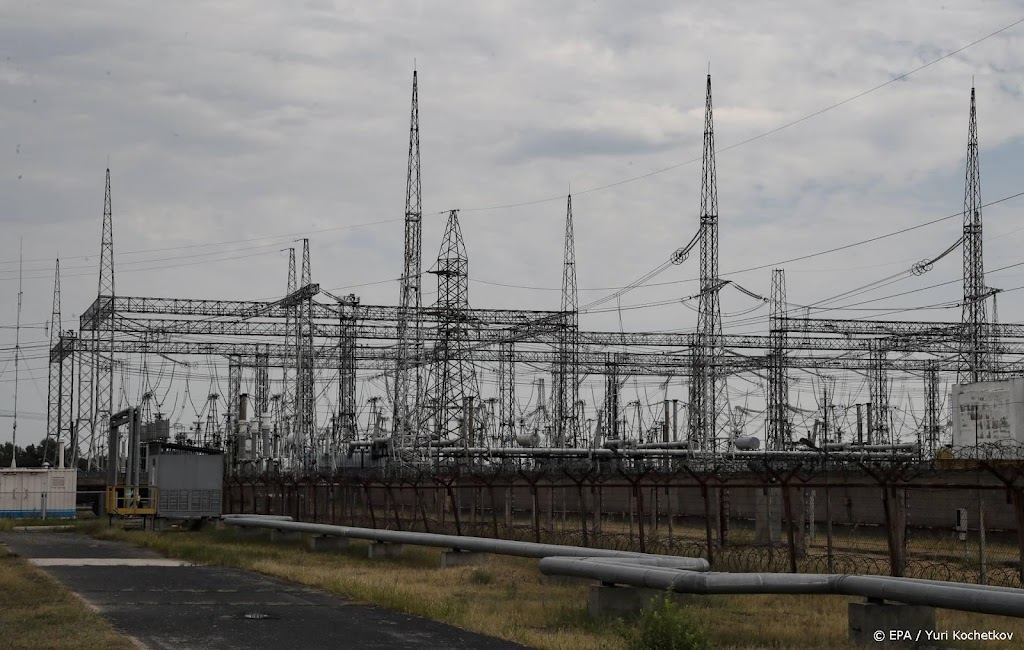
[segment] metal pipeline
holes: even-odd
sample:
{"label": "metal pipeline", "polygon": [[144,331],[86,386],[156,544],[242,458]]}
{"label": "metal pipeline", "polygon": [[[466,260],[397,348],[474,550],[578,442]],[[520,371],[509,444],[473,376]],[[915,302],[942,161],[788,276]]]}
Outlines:
{"label": "metal pipeline", "polygon": [[255,519],[277,521],[293,521],[293,517],[285,515],[272,515],[228,513],[221,515],[222,520],[249,519]]}
{"label": "metal pipeline", "polygon": [[[532,448],[440,447],[431,452],[440,456],[457,457],[473,456],[484,457],[549,457],[648,458],[671,457],[700,459],[745,460],[822,458],[826,455],[820,450],[797,450],[779,451],[775,450],[751,451],[712,452],[677,448],[619,448],[615,449],[557,448],[531,447]],[[915,454],[909,451],[892,451],[890,446],[885,446],[887,450],[850,450],[831,453],[827,454],[828,458],[835,461],[847,459],[854,460],[876,459],[889,461],[893,458],[912,458]]]}
{"label": "metal pipeline", "polygon": [[255,518],[231,517],[224,520],[228,525],[244,527],[258,527],[330,536],[335,536],[399,544],[417,545],[475,552],[536,558],[559,557],[612,558],[697,572],[710,570],[710,564],[704,558],[691,558],[569,546],[452,535],[372,529]]}
{"label": "metal pipeline", "polygon": [[1024,590],[1011,588],[878,576],[819,574],[740,573],[696,572],[655,567],[632,566],[598,557],[591,558],[549,557],[541,560],[540,571],[547,575],[560,575],[591,579],[609,583],[696,594],[822,594],[855,596],[949,609],[1007,616],[1024,617]]}
{"label": "metal pipeline", "polygon": [[821,574],[738,573],[710,572],[710,565],[703,559],[463,536],[360,528],[290,521],[278,515],[224,515],[224,522],[232,526],[256,527],[369,540],[397,544],[407,544],[541,559],[539,568],[543,574],[570,576],[610,583],[696,594],[812,594],[856,596],[902,603],[1006,616],[1024,617],[1024,589],[884,576]]}

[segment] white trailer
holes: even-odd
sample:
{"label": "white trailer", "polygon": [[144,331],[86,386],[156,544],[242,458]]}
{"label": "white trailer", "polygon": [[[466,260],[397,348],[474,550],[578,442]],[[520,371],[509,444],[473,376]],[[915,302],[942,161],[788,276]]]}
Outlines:
{"label": "white trailer", "polygon": [[76,509],[77,471],[74,469],[15,468],[13,469],[0,469],[0,518],[74,518]]}

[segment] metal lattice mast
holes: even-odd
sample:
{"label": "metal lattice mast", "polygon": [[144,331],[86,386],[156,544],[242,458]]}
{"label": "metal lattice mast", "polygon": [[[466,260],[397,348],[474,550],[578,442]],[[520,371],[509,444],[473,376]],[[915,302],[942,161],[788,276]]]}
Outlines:
{"label": "metal lattice mast", "polygon": [[939,446],[940,419],[939,404],[939,387],[938,364],[934,362],[930,362],[924,374],[925,392],[925,412],[923,432],[922,449],[927,458],[934,458]]}
{"label": "metal lattice mast", "polygon": [[61,330],[60,285],[60,270],[58,258],[55,265],[54,285],[49,338],[50,355],[48,369],[48,393],[46,438],[44,445],[44,459],[49,459],[49,447],[60,439],[61,431],[61,393],[63,364],[60,352]]}
{"label": "metal lattice mast", "polygon": [[106,439],[109,426],[109,419],[113,409],[113,385],[114,307],[115,286],[113,248],[111,178],[109,167],[106,171],[98,291],[102,311],[97,317],[99,321],[108,320],[111,325],[109,332],[101,333],[98,329],[93,333],[97,344],[106,335],[111,351],[109,357],[103,357],[98,351],[94,354],[92,368],[96,399],[92,411],[90,439],[90,457],[95,458],[106,449]]}
{"label": "metal lattice mast", "polygon": [[699,362],[698,388],[695,392],[698,402],[690,407],[696,407],[697,419],[697,441],[703,449],[713,448],[716,434],[717,395],[718,373],[716,367],[720,358],[721,316],[719,296],[720,283],[718,276],[719,249],[718,226],[718,206],[713,119],[711,77],[709,73],[706,85],[706,105],[703,144],[700,215],[700,277],[701,287],[697,333]]}
{"label": "metal lattice mast", "polygon": [[242,450],[238,444],[239,434],[238,424],[240,415],[239,410],[239,405],[241,390],[242,360],[236,356],[229,357],[228,374],[227,414],[226,419],[227,423],[226,432],[227,438],[224,442],[225,447],[236,449],[240,454]]}
{"label": "metal lattice mast", "polygon": [[[295,372],[298,357],[297,350],[297,316],[295,303],[289,302],[286,308],[285,347],[291,357],[291,363],[285,364],[283,368],[283,398],[281,404],[281,419],[285,428],[283,436],[286,440],[297,428],[297,424],[294,420],[296,395],[296,383]],[[292,247],[287,250],[289,254],[287,284],[287,296],[291,296],[297,291],[295,249]]]}
{"label": "metal lattice mast", "polygon": [[567,199],[561,303],[560,310],[563,314],[563,327],[559,334],[559,352],[555,377],[554,422],[555,432],[554,447],[579,446],[579,423],[577,419],[575,405],[578,398],[579,378],[579,340],[577,282],[576,278],[572,205],[571,194]]}
{"label": "metal lattice mast", "polygon": [[500,446],[510,446],[514,444],[516,432],[515,375],[515,356],[514,343],[510,341],[502,341],[499,345],[499,356],[498,377],[500,398],[499,403],[499,434]]}
{"label": "metal lattice mast", "polygon": [[[298,370],[297,393],[298,397],[297,412],[299,421],[298,440],[312,448],[315,444],[316,415],[315,408],[315,386],[313,360],[312,296],[299,303]],[[312,282],[309,243],[309,239],[303,239],[302,267],[301,272],[301,288],[308,287]]]}
{"label": "metal lattice mast", "polygon": [[780,321],[786,316],[786,286],[784,269],[774,269],[772,274],[770,304],[771,308],[770,323],[770,333],[771,349],[769,353],[768,396],[768,427],[766,448],[772,450],[782,450],[791,442],[788,424],[788,380],[786,358],[787,335]]}
{"label": "metal lattice mast", "polygon": [[354,440],[357,434],[356,423],[357,413],[356,392],[356,316],[359,300],[354,294],[350,294],[339,304],[340,316],[339,359],[339,392],[338,396],[339,412],[339,428],[341,439],[346,442]]}
{"label": "metal lattice mast", "polygon": [[269,361],[270,357],[269,346],[264,345],[263,350],[256,355],[255,400],[255,417],[262,418],[263,414],[269,412],[270,403],[269,376]]}
{"label": "metal lattice mast", "polygon": [[395,449],[412,445],[414,420],[419,409],[419,402],[422,389],[420,366],[411,362],[420,351],[420,312],[422,305],[421,276],[422,238],[422,197],[420,163],[420,145],[417,73],[414,69],[413,78],[405,207],[405,220],[403,268],[400,286],[400,308],[398,326],[398,356],[396,368],[393,410],[393,429],[396,439]]}
{"label": "metal lattice mast", "polygon": [[869,390],[870,400],[874,410],[873,418],[869,423],[871,439],[874,444],[890,444],[889,407],[889,387],[886,358],[886,350],[880,341],[871,341],[869,345],[870,364],[869,377]]}
{"label": "metal lattice mast", "polygon": [[[95,381],[94,367],[98,354],[85,351],[80,351],[75,353],[78,358],[77,371],[78,376],[77,405],[77,414],[71,444],[71,464],[77,466],[78,459],[83,456],[88,459],[88,468],[93,468],[95,460],[90,453],[94,440],[93,433],[95,425],[94,417],[95,409]],[[95,351],[99,333],[93,332],[92,339],[93,348]]]}
{"label": "metal lattice mast", "polygon": [[966,170],[963,222],[963,288],[962,321],[965,331],[963,337],[963,356],[958,381],[962,383],[982,381],[988,378],[987,327],[986,299],[988,294],[985,284],[982,242],[982,222],[980,184],[980,171],[975,97],[975,90],[972,86],[970,105],[968,148]]}
{"label": "metal lattice mast", "polygon": [[996,368],[1002,365],[1001,343],[997,299],[998,294],[1003,290],[991,288],[989,290],[992,301],[992,306],[991,317],[988,328],[988,349],[987,347],[989,369]]}
{"label": "metal lattice mast", "polygon": [[59,395],[58,420],[58,431],[63,433],[70,445],[65,457],[71,462],[69,466],[74,467],[77,460],[75,449],[76,438],[73,407],[75,399],[74,389],[75,361],[76,356],[73,351],[77,342],[75,333],[70,331],[61,334],[59,340],[61,365]]}
{"label": "metal lattice mast", "polygon": [[442,443],[469,446],[472,432],[468,430],[469,419],[467,410],[477,396],[475,371],[470,357],[467,313],[468,305],[468,259],[458,219],[458,210],[451,210],[435,270],[431,271],[438,279],[438,297],[435,308],[438,314],[438,327],[440,339],[437,344],[438,369],[435,384],[437,432]]}
{"label": "metal lattice mast", "polygon": [[606,354],[605,369],[604,421],[605,438],[620,439],[620,402],[619,359],[617,354]]}

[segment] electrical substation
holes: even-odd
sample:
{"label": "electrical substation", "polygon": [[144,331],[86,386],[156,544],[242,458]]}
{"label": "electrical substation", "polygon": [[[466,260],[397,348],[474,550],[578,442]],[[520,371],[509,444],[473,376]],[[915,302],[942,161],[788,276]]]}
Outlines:
{"label": "electrical substation", "polygon": [[[413,74],[402,259],[394,262],[401,286],[395,305],[367,305],[356,295],[333,295],[318,284],[307,238],[282,270],[282,298],[268,302],[118,295],[116,291],[111,173],[106,174],[97,298],[82,311],[78,331],[51,331],[48,437],[68,442],[67,464],[82,468],[82,480],[102,476],[109,512],[185,519],[237,512],[290,515],[309,520],[575,543],[742,558],[770,570],[846,566],[865,572],[903,574],[910,566],[950,567],[910,544],[907,531],[949,546],[957,567],[944,575],[1018,584],[1024,573],[1024,544],[1015,541],[1024,515],[1017,475],[1024,435],[1024,326],[998,322],[996,289],[986,285],[982,246],[982,204],[975,92],[965,103],[968,139],[962,236],[948,249],[903,271],[905,276],[920,276],[959,248],[963,258],[962,319],[955,322],[811,318],[786,291],[785,268],[764,270],[765,296],[719,276],[719,215],[711,77],[707,76],[699,221],[678,226],[693,235],[685,246],[666,253],[655,269],[609,297],[583,306],[578,297],[572,196],[566,197],[560,305],[552,310],[474,309],[469,290],[471,246],[463,239],[458,210],[449,210],[442,240],[424,254],[417,74]],[[700,267],[695,322],[676,332],[588,331],[580,328],[580,315],[681,264]],[[193,418],[161,413],[150,390],[136,404],[118,390],[126,365],[146,374],[157,364],[184,369],[202,368],[222,380],[227,391],[208,394]],[[748,319],[762,334],[724,333],[720,293],[740,291],[765,310]],[[1013,557],[997,563],[954,537],[960,526],[1004,540]],[[661,394],[628,400],[628,380],[654,377],[664,385]],[[727,386],[739,380],[764,388],[760,399],[733,405]],[[799,373],[813,394],[818,410],[799,408],[792,398],[792,377]],[[837,400],[843,383],[866,383],[869,400],[851,404]],[[52,323],[61,315],[58,261]],[[426,304],[423,285],[435,282],[437,298]],[[923,417],[907,418],[909,400]],[[919,387],[914,396],[898,394],[908,385]]]}

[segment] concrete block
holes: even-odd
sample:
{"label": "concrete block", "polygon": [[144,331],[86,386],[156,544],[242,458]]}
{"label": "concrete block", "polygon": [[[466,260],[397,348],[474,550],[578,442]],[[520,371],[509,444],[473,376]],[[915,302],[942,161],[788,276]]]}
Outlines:
{"label": "concrete block", "polygon": [[307,538],[308,548],[314,551],[339,550],[348,548],[349,544],[349,539],[344,537],[334,536],[312,535]]}
{"label": "concrete block", "polygon": [[776,545],[782,542],[782,522],[783,500],[780,488],[768,488],[767,490],[755,489],[755,545]]}
{"label": "concrete block", "polygon": [[466,566],[482,564],[486,561],[488,554],[484,553],[455,550],[443,552],[441,560],[441,566],[445,568]]}
{"label": "concrete block", "polygon": [[303,536],[301,532],[295,531],[287,531],[272,529],[271,532],[270,538],[272,542],[285,542],[300,541]]}
{"label": "concrete block", "polygon": [[599,584],[591,586],[589,593],[589,616],[594,619],[628,617],[636,616],[652,599],[662,593],[657,590],[643,588],[612,586]]}
{"label": "concrete block", "polygon": [[393,557],[399,557],[404,551],[404,546],[401,544],[396,544],[377,542],[372,542],[368,548],[368,558]]}
{"label": "concrete block", "polygon": [[928,632],[935,633],[935,609],[929,606],[862,602],[848,604],[848,618],[849,640],[855,644],[899,648],[916,648],[934,645]]}

